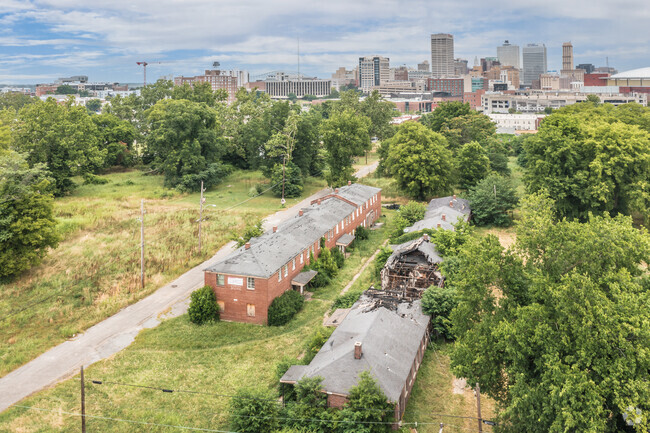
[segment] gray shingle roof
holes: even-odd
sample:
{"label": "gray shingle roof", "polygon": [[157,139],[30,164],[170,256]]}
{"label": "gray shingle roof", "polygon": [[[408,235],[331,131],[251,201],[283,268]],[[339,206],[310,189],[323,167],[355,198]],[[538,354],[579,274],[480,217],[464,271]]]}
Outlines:
{"label": "gray shingle roof", "polygon": [[[371,309],[372,298],[363,294],[308,366],[292,366],[282,378],[281,382],[295,382],[304,377],[323,376],[323,387],[325,391],[347,395],[350,389],[357,384],[359,375],[362,371],[369,371],[390,401],[397,402],[408,377],[410,370],[428,326],[431,317],[422,313],[420,301],[399,304],[396,313],[383,307]],[[354,358],[354,342],[361,342],[363,355],[359,360]]]}
{"label": "gray shingle roof", "polygon": [[386,266],[390,267],[394,260],[413,251],[418,250],[425,256],[430,263],[434,264],[441,263],[443,260],[436,248],[435,244],[421,237],[398,245],[394,249],[394,251],[387,261]]}
{"label": "gray shingle roof", "polygon": [[[447,230],[455,230],[453,225],[457,223],[459,219],[467,221],[471,212],[468,200],[458,198],[454,199],[453,196],[432,199],[428,206],[423,219],[418,221],[411,226],[405,229],[406,232],[412,232],[424,229],[436,229],[440,223],[440,228]],[[445,221],[441,218],[445,214]]]}
{"label": "gray shingle roof", "polygon": [[355,237],[349,234],[344,234],[336,241],[336,245],[349,246],[355,239]]}
{"label": "gray shingle roof", "polygon": [[317,271],[313,270],[307,270],[309,271],[304,271],[295,276],[292,280],[292,284],[303,285],[305,285],[309,283],[318,273]]}
{"label": "gray shingle roof", "polygon": [[[468,200],[459,198],[455,198],[455,200],[453,196],[444,197],[432,199],[427,207],[427,213],[431,212],[443,207],[452,208],[459,211],[465,215],[469,215],[471,212],[470,204]],[[450,206],[450,202],[451,202],[453,206]],[[427,216],[425,213],[425,217]]]}
{"label": "gray shingle roof", "polygon": [[[268,278],[295,257],[315,243],[345,217],[351,214],[357,207],[334,196],[323,200],[320,205],[313,204],[303,210],[303,216],[297,216],[282,223],[278,226],[277,232],[269,231],[258,238],[251,238],[250,243],[250,248],[241,247],[217,264],[205,269],[205,271],[212,272]],[[339,189],[338,195],[360,205],[377,193],[380,189],[358,184],[353,184]]]}

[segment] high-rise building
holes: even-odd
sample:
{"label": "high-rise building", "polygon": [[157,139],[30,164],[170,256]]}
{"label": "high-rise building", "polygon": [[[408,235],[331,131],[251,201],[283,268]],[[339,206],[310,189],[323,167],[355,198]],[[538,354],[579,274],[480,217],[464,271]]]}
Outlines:
{"label": "high-rise building", "polygon": [[462,75],[466,75],[468,72],[468,60],[459,58],[454,60],[454,75],[458,76]]}
{"label": "high-rise building", "polygon": [[358,86],[362,91],[367,92],[371,91],[373,87],[378,87],[384,82],[388,81],[390,77],[390,73],[389,58],[378,56],[373,56],[371,57],[359,57],[359,63],[358,74],[359,84]]}
{"label": "high-rise building", "polygon": [[522,84],[526,86],[531,86],[534,80],[539,80],[539,76],[547,71],[547,50],[544,44],[528,44],[522,49],[523,71],[523,77]]}
{"label": "high-rise building", "polygon": [[571,42],[565,42],[562,46],[562,70],[573,70],[573,47]]}
{"label": "high-rise building", "polygon": [[502,46],[497,47],[497,56],[499,61],[502,66],[512,66],[519,69],[520,67],[520,47],[517,45],[511,45],[507,39]]}
{"label": "high-rise building", "polygon": [[453,35],[449,34],[439,33],[431,35],[431,71],[433,77],[437,77],[454,76],[454,52]]}
{"label": "high-rise building", "polygon": [[594,72],[595,68],[596,67],[592,64],[578,64],[577,67],[577,69],[581,69],[585,71],[586,74],[590,74]]}
{"label": "high-rise building", "polygon": [[429,60],[424,60],[423,62],[418,64],[417,66],[419,71],[429,72],[430,70]]}

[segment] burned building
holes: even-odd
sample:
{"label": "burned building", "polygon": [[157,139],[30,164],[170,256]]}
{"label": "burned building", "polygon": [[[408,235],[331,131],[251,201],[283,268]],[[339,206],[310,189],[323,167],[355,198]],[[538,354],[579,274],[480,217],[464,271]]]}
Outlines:
{"label": "burned building", "polygon": [[381,272],[381,286],[385,292],[403,296],[408,299],[419,299],[427,288],[433,285],[443,287],[443,277],[438,268],[443,259],[439,254],[434,243],[430,242],[429,238],[426,234],[419,238],[396,246],[393,253],[389,258]]}

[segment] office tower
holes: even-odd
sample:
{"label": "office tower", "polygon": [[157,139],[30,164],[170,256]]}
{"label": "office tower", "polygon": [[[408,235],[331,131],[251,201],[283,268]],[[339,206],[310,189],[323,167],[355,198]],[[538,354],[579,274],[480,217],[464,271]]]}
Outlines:
{"label": "office tower", "polygon": [[573,70],[573,47],[571,42],[565,42],[562,46],[562,70]]}
{"label": "office tower", "polygon": [[544,44],[539,45],[537,44],[528,44],[522,49],[523,71],[523,77],[522,84],[525,86],[531,86],[534,80],[539,80],[539,76],[547,71],[547,50]]}
{"label": "office tower", "polygon": [[430,67],[429,62],[428,60],[424,60],[423,62],[418,64],[418,71],[430,72]]}
{"label": "office tower", "polygon": [[594,72],[595,68],[596,67],[592,64],[578,64],[577,67],[577,69],[581,69],[585,71],[586,74],[590,74]]}
{"label": "office tower", "polygon": [[454,76],[454,56],[453,35],[449,34],[440,33],[431,35],[431,70],[433,78],[434,77]]}
{"label": "office tower", "polygon": [[511,45],[507,39],[502,46],[497,47],[497,56],[499,61],[502,66],[512,66],[519,69],[520,67],[520,49],[518,45]]}
{"label": "office tower", "polygon": [[378,56],[374,56],[370,57],[359,57],[359,64],[358,74],[359,78],[359,87],[365,92],[371,91],[373,87],[382,85],[380,84],[389,80],[390,71],[389,62],[389,58]]}
{"label": "office tower", "polygon": [[454,75],[458,76],[461,75],[466,75],[468,72],[468,60],[459,58],[454,60]]}

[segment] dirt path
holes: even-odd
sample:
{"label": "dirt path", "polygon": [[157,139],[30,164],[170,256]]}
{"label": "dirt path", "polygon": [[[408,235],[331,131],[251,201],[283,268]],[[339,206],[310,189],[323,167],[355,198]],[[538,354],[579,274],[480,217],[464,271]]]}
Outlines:
{"label": "dirt path", "polygon": [[[0,412],[32,394],[77,374],[81,366],[86,367],[96,362],[107,358],[129,346],[142,329],[157,327],[161,319],[180,316],[187,311],[190,293],[204,285],[204,269],[217,263],[235,250],[236,243],[230,242],[220,249],[213,257],[190,270],[145,298],[123,309],[116,314],[98,323],[76,337],[53,348],[19,368],[0,378]],[[298,214],[300,208],[305,207],[312,201],[329,193],[330,189],[323,189],[291,207],[271,215],[265,219],[264,228],[268,229]],[[359,170],[355,175],[360,178],[372,172],[377,167],[375,163]]]}

